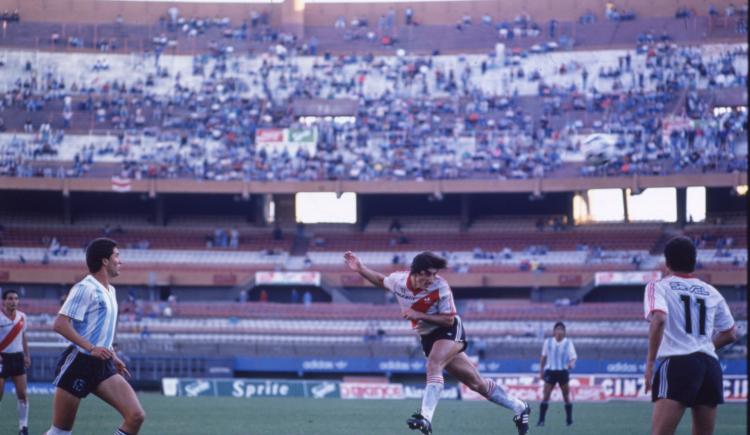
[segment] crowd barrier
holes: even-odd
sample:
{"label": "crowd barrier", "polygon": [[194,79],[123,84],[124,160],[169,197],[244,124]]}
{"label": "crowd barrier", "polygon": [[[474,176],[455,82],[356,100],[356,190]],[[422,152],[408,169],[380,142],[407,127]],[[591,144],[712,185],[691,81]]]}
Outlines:
{"label": "crowd barrier", "polygon": [[[163,394],[169,397],[227,397],[246,398],[269,397],[291,397],[317,399],[371,400],[397,400],[422,398],[423,385],[381,382],[346,382],[319,380],[239,379],[165,378],[162,382]],[[650,393],[646,393],[643,376],[629,375],[588,374],[584,375],[572,375],[570,381],[570,395],[574,402],[606,402],[612,400],[650,401]],[[538,401],[542,400],[543,382],[538,376],[526,374],[487,375],[505,388],[509,395],[529,401]],[[725,375],[724,380],[724,397],[727,402],[746,402],[748,391],[747,375]],[[485,400],[482,396],[470,390],[464,385],[446,384],[441,398],[456,400]],[[551,401],[562,401],[561,392],[557,388],[551,395]]]}
{"label": "crowd barrier", "polygon": [[[421,355],[410,358],[320,358],[288,357],[235,357],[233,371],[254,372],[293,372],[302,375],[306,373],[367,373],[398,374],[417,374],[424,373],[426,360]],[[644,370],[644,360],[610,359],[602,360],[580,359],[576,365],[575,373],[597,373],[618,375],[633,374],[641,374]],[[476,363],[481,373],[539,373],[539,359],[506,359],[504,360],[482,360]],[[728,375],[747,375],[747,361],[743,359],[727,359],[720,361],[724,373]]]}

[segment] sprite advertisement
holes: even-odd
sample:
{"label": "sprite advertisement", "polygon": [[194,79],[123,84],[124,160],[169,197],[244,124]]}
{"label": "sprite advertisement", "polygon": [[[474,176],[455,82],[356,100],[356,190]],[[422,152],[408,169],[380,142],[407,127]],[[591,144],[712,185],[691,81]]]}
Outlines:
{"label": "sprite advertisement", "polygon": [[246,398],[263,397],[296,397],[322,399],[327,398],[340,398],[340,389],[339,382],[329,381],[310,381],[263,379],[223,379],[175,378],[164,378],[162,382],[163,394],[167,396],[197,397],[201,396]]}

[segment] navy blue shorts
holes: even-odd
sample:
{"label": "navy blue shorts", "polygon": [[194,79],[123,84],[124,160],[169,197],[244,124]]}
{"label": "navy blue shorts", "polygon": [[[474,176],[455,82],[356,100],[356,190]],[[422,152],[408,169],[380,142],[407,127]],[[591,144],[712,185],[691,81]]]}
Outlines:
{"label": "navy blue shorts", "polygon": [[724,403],[723,392],[723,374],[719,362],[713,357],[701,352],[697,352],[687,355],[673,356],[660,359],[656,365],[652,382],[652,402],[664,398],[680,402],[689,407],[697,405],[713,406]]}
{"label": "navy blue shorts", "polygon": [[64,390],[79,398],[83,398],[96,389],[100,383],[117,373],[116,369],[112,360],[102,360],[87,354],[83,354],[74,346],[69,346],[63,353],[59,359],[55,374],[56,377],[53,383],[55,386]]}
{"label": "navy blue shorts", "polygon": [[563,385],[567,385],[569,382],[569,370],[545,370],[543,379],[545,383],[550,384],[554,387],[556,384]]}
{"label": "navy blue shorts", "polygon": [[461,319],[455,315],[453,325],[450,327],[440,327],[429,333],[430,334],[421,335],[420,338],[424,354],[428,357],[435,342],[442,339],[445,339],[461,343],[462,347],[461,351],[465,350],[467,346],[466,336]]}
{"label": "navy blue shorts", "polygon": [[0,378],[5,379],[17,376],[25,375],[26,371],[24,361],[24,356],[23,352],[19,352],[15,353],[0,353]]}

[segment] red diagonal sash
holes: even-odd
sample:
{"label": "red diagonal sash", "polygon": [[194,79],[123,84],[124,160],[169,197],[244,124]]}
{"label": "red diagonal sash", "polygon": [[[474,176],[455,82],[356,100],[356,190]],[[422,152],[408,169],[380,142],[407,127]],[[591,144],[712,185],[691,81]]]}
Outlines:
{"label": "red diagonal sash", "polygon": [[22,318],[19,322],[15,324],[13,328],[10,331],[3,339],[0,343],[0,352],[3,352],[13,341],[23,329],[24,325],[24,319]]}
{"label": "red diagonal sash", "polygon": [[[426,313],[429,308],[436,303],[439,299],[439,290],[434,290],[436,291],[431,292],[422,298],[416,301],[411,307],[414,310],[419,312]],[[412,327],[416,326],[417,322],[412,320]]]}

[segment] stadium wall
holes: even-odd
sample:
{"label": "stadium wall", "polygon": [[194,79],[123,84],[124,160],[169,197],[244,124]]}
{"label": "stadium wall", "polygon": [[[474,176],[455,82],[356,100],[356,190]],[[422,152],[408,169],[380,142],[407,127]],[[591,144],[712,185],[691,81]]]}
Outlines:
{"label": "stadium wall", "polygon": [[[635,302],[642,302],[644,294],[644,285],[633,285],[631,286],[602,286],[595,288],[584,297],[583,302],[601,303],[602,302],[622,302],[626,301]],[[746,301],[748,296],[746,285],[719,285],[711,281],[707,281],[717,288],[717,289],[728,302],[742,301]]]}
{"label": "stadium wall", "polygon": [[[131,294],[142,300],[166,300],[168,296],[175,295],[180,302],[202,301],[223,302],[238,301],[240,293],[237,287],[225,286],[139,286],[121,285],[118,282],[119,294],[122,299]],[[535,302],[552,302],[564,298],[569,298],[579,289],[566,287],[548,287],[535,289],[506,287],[502,288],[494,287],[487,288],[453,287],[454,296],[459,305],[463,300],[486,299],[530,299]],[[595,289],[585,298],[583,302],[605,302],[642,301],[644,285],[602,289]],[[36,299],[57,299],[70,290],[70,284],[25,284],[23,298]],[[300,295],[307,289],[311,290],[314,302],[330,301],[330,295],[316,288],[296,286],[282,286],[268,290],[269,300],[284,303],[291,301],[291,289],[296,288]],[[350,301],[356,303],[382,304],[387,303],[386,293],[374,287],[357,287],[346,293]],[[742,302],[747,300],[747,290],[745,286],[716,285],[718,289],[728,302]],[[248,301],[254,302],[259,299],[257,286],[248,296]],[[11,285],[7,288],[15,288],[19,285]]]}
{"label": "stadium wall", "polygon": [[[575,21],[588,10],[593,11],[602,21],[606,2],[601,0],[537,0],[530,2],[526,0],[498,0],[494,1],[456,1],[380,3],[374,2],[348,3],[316,3],[305,5],[305,25],[310,26],[331,26],[340,15],[350,19],[357,17],[367,19],[372,26],[376,26],[379,17],[392,8],[396,11],[396,25],[404,24],[404,10],[410,6],[414,12],[414,19],[418,24],[433,25],[455,25],[459,19],[465,15],[471,16],[475,23],[479,23],[482,16],[486,14],[497,20],[511,20],[523,13],[529,14],[534,21],[541,24],[553,19],[560,21]],[[673,17],[678,7],[693,8],[697,14],[707,15],[708,4],[701,0],[674,0],[653,2],[648,0],[627,0],[615,2],[618,10],[634,10],[639,17]],[[722,10],[732,2],[723,0],[711,3]]]}
{"label": "stadium wall", "polygon": [[[353,192],[367,194],[380,193],[391,194],[395,192],[432,194],[437,192],[444,193],[557,192],[572,192],[603,188],[618,188],[645,189],[651,187],[685,187],[694,186],[717,187],[733,187],[747,184],[747,173],[734,172],[726,174],[715,173],[707,174],[678,174],[659,176],[605,177],[584,177],[514,180],[480,179],[468,180],[432,180],[416,183],[412,180],[360,181],[345,180],[325,181],[304,181],[260,182],[157,179],[129,180],[129,191],[153,194],[160,193],[215,193],[240,194],[245,197],[255,193],[268,193],[272,194],[306,192]],[[0,177],[0,186],[8,190],[56,190],[67,194],[72,191],[87,191],[112,192],[112,182],[105,178],[81,178],[73,179]]]}
{"label": "stadium wall", "polygon": [[[207,396],[212,397],[233,397],[250,399],[260,397],[302,397],[310,399],[420,399],[423,392],[423,385],[414,380],[411,384],[396,382],[352,382],[332,380],[258,379],[219,378],[214,379],[176,378],[166,378],[162,381],[164,395],[168,397],[180,396],[185,397]],[[606,402],[612,400],[650,400],[650,395],[646,392],[643,377],[639,375],[605,374],[572,375],[570,394],[575,402]],[[506,389],[511,396],[528,400],[541,401],[542,395],[541,378],[527,374],[484,373]],[[723,384],[724,397],[727,402],[745,402],[747,398],[747,380],[745,375],[728,375]],[[482,400],[481,396],[471,391],[463,385],[448,383],[441,395],[441,399]],[[557,390],[551,399],[555,402],[562,401],[561,394]]]}
{"label": "stadium wall", "polygon": [[[229,271],[217,271],[213,268],[198,269],[187,267],[169,267],[159,268],[148,266],[128,266],[124,274],[116,280],[116,285],[194,286],[204,286],[227,287],[253,282],[255,270],[240,269]],[[446,273],[442,275],[456,288],[465,287],[503,288],[534,287],[560,287],[573,280],[584,283],[589,282],[593,279],[593,272],[573,273],[546,272],[542,273],[524,272],[503,272],[499,273]],[[35,265],[3,265],[0,269],[0,284],[72,284],[81,280],[87,273],[83,266]],[[720,271],[706,271],[699,276],[716,286],[747,285],[747,274],[745,270]],[[323,280],[329,285],[340,287],[357,287],[365,285],[362,278],[347,272],[323,272]],[[269,266],[257,270],[270,270]]]}
{"label": "stadium wall", "polygon": [[165,16],[170,7],[177,6],[182,16],[189,17],[231,17],[235,23],[250,18],[250,12],[268,13],[272,26],[280,26],[282,15],[281,4],[261,3],[248,4],[215,2],[197,3],[179,3],[167,1],[127,1],[105,0],[0,0],[0,10],[18,10],[23,21],[66,23],[113,23],[119,14],[127,24],[157,24],[160,17]]}
{"label": "stadium wall", "polygon": [[[125,193],[81,190],[70,191],[65,195],[59,190],[9,190],[1,189],[0,202],[4,205],[2,212],[17,215],[46,215],[50,223],[78,223],[87,216],[102,216],[104,210],[114,223],[135,218],[146,219],[154,225],[172,225],[176,216],[216,216],[240,218],[256,228],[271,227],[264,215],[264,206],[272,199],[275,204],[275,220],[287,231],[292,231],[296,223],[295,194],[281,193],[270,195],[253,194],[243,198],[237,193],[216,194],[203,192],[185,193],[173,193],[162,191],[152,197],[142,192],[129,192]],[[357,227],[362,228],[374,217],[418,216],[451,218],[462,223],[484,216],[566,216],[573,222],[571,192],[545,193],[543,200],[532,200],[527,193],[475,193],[445,194],[442,201],[431,201],[427,195],[411,194],[371,194],[357,196]],[[747,197],[734,194],[725,186],[706,189],[706,211],[708,217],[747,214]],[[313,225],[311,231],[318,231]]]}
{"label": "stadium wall", "polygon": [[[532,2],[521,0],[415,2],[411,3],[314,3],[303,5],[304,11],[297,15],[291,0],[285,9],[282,4],[256,3],[241,4],[217,2],[187,3],[160,1],[72,0],[0,0],[0,10],[19,10],[22,20],[29,21],[72,23],[111,23],[119,13],[128,24],[155,24],[171,5],[176,5],[183,16],[205,17],[228,16],[236,20],[249,17],[250,11],[269,12],[273,26],[281,26],[304,22],[304,26],[319,26],[332,27],[338,17],[367,19],[372,26],[376,26],[378,18],[391,8],[396,11],[396,25],[402,25],[405,7],[413,7],[415,22],[427,25],[454,25],[459,18],[468,14],[478,21],[485,13],[496,19],[510,20],[522,13],[527,13],[537,22],[544,23],[552,19],[563,21],[574,21],[589,9],[602,19],[605,2],[600,0],[539,0]],[[641,17],[656,17],[673,16],[678,7],[687,7],[697,14],[706,16],[708,4],[701,0],[672,0],[655,2],[647,0],[622,0],[615,5],[621,10],[633,10]],[[712,2],[720,11],[733,2],[728,0],[717,0]]]}

